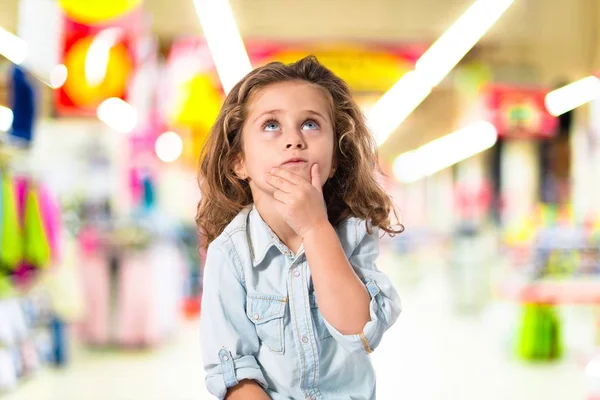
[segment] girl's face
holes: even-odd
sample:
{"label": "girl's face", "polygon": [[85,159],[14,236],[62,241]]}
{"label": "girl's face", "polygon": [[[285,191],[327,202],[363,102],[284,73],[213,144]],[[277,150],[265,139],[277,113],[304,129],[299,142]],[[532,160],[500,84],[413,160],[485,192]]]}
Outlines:
{"label": "girl's face", "polygon": [[265,182],[265,176],[274,167],[281,167],[300,175],[310,182],[311,178],[310,174],[311,166],[316,162],[319,166],[322,187],[334,167],[334,131],[331,116],[332,112],[330,102],[323,89],[315,85],[301,81],[292,81],[272,84],[260,90],[249,100],[246,120],[243,126],[243,156],[236,169],[238,176],[244,179],[248,177],[255,202],[262,193],[272,195],[274,189]]}

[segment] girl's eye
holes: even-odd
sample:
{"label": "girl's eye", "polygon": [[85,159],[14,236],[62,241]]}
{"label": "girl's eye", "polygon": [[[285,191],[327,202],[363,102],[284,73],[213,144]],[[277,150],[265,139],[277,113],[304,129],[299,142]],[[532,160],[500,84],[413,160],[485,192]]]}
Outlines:
{"label": "girl's eye", "polygon": [[307,121],[306,121],[303,126],[303,129],[311,130],[315,130],[319,129],[319,125],[315,122],[311,120]]}
{"label": "girl's eye", "polygon": [[268,121],[264,124],[263,129],[266,131],[275,131],[279,129],[279,124],[275,121]]}

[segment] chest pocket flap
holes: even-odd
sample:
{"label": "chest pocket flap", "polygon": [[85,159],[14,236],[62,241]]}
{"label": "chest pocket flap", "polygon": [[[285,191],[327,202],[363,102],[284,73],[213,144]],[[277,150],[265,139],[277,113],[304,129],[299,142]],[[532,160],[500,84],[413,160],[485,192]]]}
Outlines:
{"label": "chest pocket flap", "polygon": [[248,293],[247,298],[247,305],[246,312],[248,317],[255,325],[257,334],[262,343],[271,351],[280,354],[284,354],[284,319],[287,306],[287,297],[283,296],[257,293]]}

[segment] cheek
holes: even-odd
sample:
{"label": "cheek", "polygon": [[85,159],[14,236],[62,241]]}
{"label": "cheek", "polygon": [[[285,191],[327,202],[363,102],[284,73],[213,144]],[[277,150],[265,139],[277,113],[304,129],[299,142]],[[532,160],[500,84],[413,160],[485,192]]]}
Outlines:
{"label": "cheek", "polygon": [[328,160],[328,161],[332,166],[333,164],[335,159],[336,151],[337,146],[333,137],[328,137],[322,147],[324,150],[323,158]]}
{"label": "cheek", "polygon": [[245,146],[245,164],[249,174],[257,176],[259,174],[263,174],[272,168],[272,158],[269,156],[273,154],[273,149],[266,143],[257,141]]}

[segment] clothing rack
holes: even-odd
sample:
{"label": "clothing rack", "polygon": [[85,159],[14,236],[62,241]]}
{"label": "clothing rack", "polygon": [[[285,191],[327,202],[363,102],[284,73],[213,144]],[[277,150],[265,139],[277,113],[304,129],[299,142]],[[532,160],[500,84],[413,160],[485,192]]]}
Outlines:
{"label": "clothing rack", "polygon": [[[36,284],[37,279],[32,279],[25,287],[15,286],[13,279],[14,270],[8,265],[1,265],[0,270],[0,277],[2,284],[0,291],[0,394],[18,389],[19,385],[25,380],[32,379],[39,370],[48,364],[61,365],[65,360],[65,344],[60,322],[54,316],[50,306],[50,301],[43,289]],[[0,141],[0,175],[6,175],[12,180],[15,175],[26,177],[31,189],[31,177],[27,159],[27,151],[7,140],[7,136],[1,136]],[[0,220],[0,229],[5,222],[5,215]],[[3,234],[16,234],[6,230]],[[1,217],[4,210],[0,210]]]}

